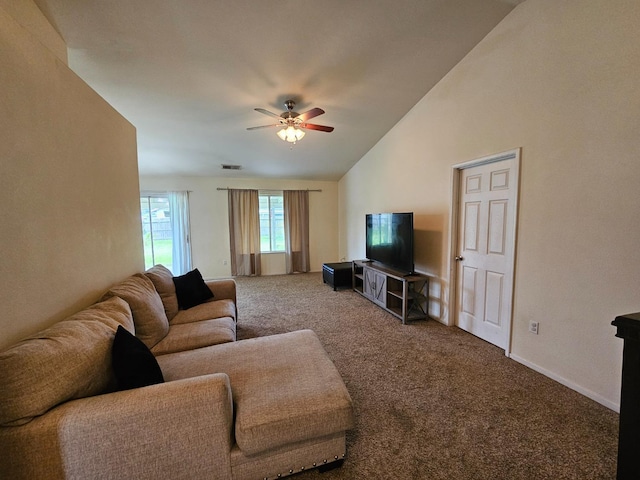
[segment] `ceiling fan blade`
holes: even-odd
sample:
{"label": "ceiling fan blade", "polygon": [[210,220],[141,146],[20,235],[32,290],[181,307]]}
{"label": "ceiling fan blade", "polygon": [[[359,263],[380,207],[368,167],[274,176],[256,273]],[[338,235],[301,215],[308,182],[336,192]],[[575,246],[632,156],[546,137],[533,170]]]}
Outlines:
{"label": "ceiling fan blade", "polygon": [[255,108],[254,110],[260,113],[277,118],[281,118],[281,116],[279,115],[264,109],[260,108]]}
{"label": "ceiling fan blade", "polygon": [[321,131],[331,133],[334,129],[334,127],[321,125],[305,123],[304,123],[299,126],[307,129]]}
{"label": "ceiling fan blade", "polygon": [[272,124],[270,125],[257,126],[253,127],[248,127],[247,130],[254,130],[258,129],[267,128],[273,127],[282,126],[282,124]]}
{"label": "ceiling fan blade", "polygon": [[296,117],[295,118],[300,120],[303,122],[305,122],[310,119],[316,117],[325,113],[325,111],[320,108],[314,108],[306,112],[300,114]]}

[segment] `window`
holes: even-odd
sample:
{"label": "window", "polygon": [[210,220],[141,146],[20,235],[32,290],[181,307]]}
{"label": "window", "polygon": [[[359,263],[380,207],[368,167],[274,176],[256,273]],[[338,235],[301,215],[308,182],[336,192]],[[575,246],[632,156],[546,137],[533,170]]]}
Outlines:
{"label": "window", "polygon": [[283,195],[281,192],[277,193],[273,193],[259,192],[259,199],[260,238],[260,249],[262,253],[277,252],[284,252],[285,248],[284,225]]}
{"label": "window", "polygon": [[143,234],[145,265],[145,270],[157,264],[162,264],[171,270],[172,262],[172,232],[171,228],[169,200],[167,196],[141,196],[141,211]]}
{"label": "window", "polygon": [[161,264],[168,268],[175,275],[180,275],[187,272],[191,266],[188,213],[188,197],[187,192],[168,192],[164,194],[141,194],[140,200],[145,266],[145,270],[157,264]]}

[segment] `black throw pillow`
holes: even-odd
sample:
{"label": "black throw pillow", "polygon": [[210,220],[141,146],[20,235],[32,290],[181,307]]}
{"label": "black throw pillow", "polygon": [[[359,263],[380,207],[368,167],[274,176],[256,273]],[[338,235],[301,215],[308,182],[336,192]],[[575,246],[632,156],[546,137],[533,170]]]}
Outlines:
{"label": "black throw pillow", "polygon": [[201,274],[197,268],[181,276],[173,277],[179,308],[183,309],[187,309],[205,302],[213,297],[214,295],[204,281]]}
{"label": "black throw pillow", "polygon": [[119,390],[126,390],[160,383],[164,383],[162,372],[155,357],[144,343],[120,325],[117,330],[112,349],[112,363]]}

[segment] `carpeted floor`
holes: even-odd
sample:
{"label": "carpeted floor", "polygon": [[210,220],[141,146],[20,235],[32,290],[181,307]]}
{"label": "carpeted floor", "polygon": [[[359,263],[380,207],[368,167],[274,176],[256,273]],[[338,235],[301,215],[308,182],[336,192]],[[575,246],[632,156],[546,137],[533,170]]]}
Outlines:
{"label": "carpeted floor", "polygon": [[435,321],[419,321],[403,326],[399,320],[350,290],[334,291],[322,282],[321,273],[306,274],[238,278],[238,339],[269,335],[306,328],[314,330],[342,375],[355,405],[356,428],[347,435],[347,457],[343,467],[323,474],[313,470],[297,475],[296,479],[449,479],[508,480],[575,479],[615,479],[617,446],[618,414],[506,357],[503,351],[455,327],[446,327]]}

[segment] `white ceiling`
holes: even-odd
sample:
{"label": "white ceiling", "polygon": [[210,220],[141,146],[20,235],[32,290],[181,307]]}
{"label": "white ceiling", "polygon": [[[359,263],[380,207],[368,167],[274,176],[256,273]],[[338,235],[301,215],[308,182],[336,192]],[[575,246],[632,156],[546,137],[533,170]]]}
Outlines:
{"label": "white ceiling", "polygon": [[[338,180],[392,127],[521,0],[182,0],[35,0],[68,44],[70,67],[137,128],[140,175],[207,175]],[[318,106],[327,112],[310,122],[336,127],[333,133],[311,131],[293,147],[276,137],[276,128],[247,131],[246,127],[271,124],[273,119],[252,110],[257,106],[280,114],[288,97],[296,100],[298,113]],[[221,171],[221,164],[241,164],[240,172]]]}

